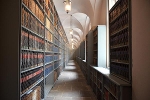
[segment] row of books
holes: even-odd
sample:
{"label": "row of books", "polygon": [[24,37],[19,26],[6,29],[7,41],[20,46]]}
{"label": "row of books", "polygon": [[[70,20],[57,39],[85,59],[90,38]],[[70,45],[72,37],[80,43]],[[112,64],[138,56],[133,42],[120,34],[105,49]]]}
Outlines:
{"label": "row of books", "polygon": [[47,66],[46,64],[45,72],[45,76],[46,76],[51,72],[53,71],[53,64],[48,64]]}
{"label": "row of books", "polygon": [[110,55],[111,53],[110,58],[110,60],[113,61],[119,61],[117,62],[121,61],[119,62],[124,62],[128,63],[129,61],[129,49],[126,45],[126,47],[114,49],[112,49]]}
{"label": "row of books", "polygon": [[21,48],[24,49],[37,50],[44,50],[44,39],[41,38],[37,36],[26,30],[22,30],[21,37]]}
{"label": "row of books", "polygon": [[53,33],[54,29],[52,22],[46,17],[46,18],[45,22],[46,26],[47,29],[52,31]]}
{"label": "row of books", "polygon": [[111,67],[111,71],[110,72],[114,74],[119,76],[120,77],[124,79],[129,80],[129,65],[127,64],[115,63],[111,62],[111,66],[109,67]]}
{"label": "row of books", "polygon": [[37,0],[40,4],[43,9],[44,7],[44,0]]}
{"label": "row of books", "polygon": [[42,78],[44,73],[43,72],[43,68],[38,68],[33,70],[32,70],[28,72],[22,73],[21,72],[21,77],[20,81],[21,85],[21,92],[23,92],[31,88],[37,81],[38,80]]}
{"label": "row of books", "polygon": [[98,37],[96,37],[98,36],[94,37],[94,40],[93,42],[95,45],[98,41]]}
{"label": "row of books", "polygon": [[93,64],[96,65],[97,65],[97,58],[94,58],[93,60]]}
{"label": "row of books", "polygon": [[44,60],[45,60],[45,63],[49,63],[49,62],[53,61],[53,55],[51,54],[47,55],[46,53]]}
{"label": "row of books", "polygon": [[120,46],[124,45],[128,45],[128,40],[129,42],[128,37],[128,29],[126,29],[119,32],[119,33],[111,37],[110,41],[111,45],[111,47]]}
{"label": "row of books", "polygon": [[125,12],[125,13],[120,16],[117,20],[118,21],[114,21],[114,22],[110,24],[110,34],[112,34],[117,31],[118,31],[123,28],[127,26],[128,26],[128,21],[129,23],[128,18],[128,11]]}
{"label": "row of books", "polygon": [[99,81],[97,76],[97,87],[100,89],[102,89],[102,84],[100,80]]}
{"label": "row of books", "polygon": [[48,8],[51,9],[51,13],[55,12],[53,11],[54,5],[52,0],[45,0],[45,6],[46,4]]}
{"label": "row of books", "polygon": [[102,81],[102,77],[103,77],[101,73],[97,73],[97,76],[98,80]]}
{"label": "row of books", "polygon": [[60,48],[56,46],[53,46],[53,51],[56,52],[60,52]]}
{"label": "row of books", "polygon": [[57,39],[60,39],[59,33],[55,30],[54,34]]}
{"label": "row of books", "polygon": [[53,59],[56,60],[60,59],[61,57],[61,55],[59,54],[55,54],[54,56],[53,54]]}
{"label": "row of books", "polygon": [[128,8],[128,0],[119,0],[121,1],[114,9],[110,14],[110,22],[117,18],[122,12]]}
{"label": "row of books", "polygon": [[61,63],[61,61],[57,61],[55,62],[54,63],[54,70],[55,68],[56,70],[57,66],[58,68]]}
{"label": "row of books", "polygon": [[22,50],[21,53],[21,69],[24,70],[30,68],[31,68],[42,65],[43,63],[44,56],[43,53],[39,53],[35,52]]}
{"label": "row of books", "polygon": [[44,14],[43,9],[40,9],[40,6],[34,1],[36,0],[23,0],[23,2],[28,8],[28,10],[29,8],[31,12],[43,23],[44,23]]}
{"label": "row of books", "polygon": [[110,93],[109,92],[109,91],[104,88],[104,93],[103,97],[104,95],[104,100],[118,100]]}
{"label": "row of books", "polygon": [[53,51],[53,44],[48,42],[45,42],[45,51]]}
{"label": "row of books", "polygon": [[60,46],[60,42],[58,41],[59,40],[54,37],[54,43],[58,45],[59,46]]}
{"label": "row of books", "polygon": [[32,99],[37,100],[41,100],[41,86],[37,86],[31,91],[33,92],[31,92],[28,94],[27,94],[20,99],[22,100],[34,100]]}
{"label": "row of books", "polygon": [[[117,98],[118,94],[118,89],[117,85],[113,83],[113,82],[106,78],[104,78],[104,83],[106,88],[110,90],[108,91],[112,91],[110,92],[114,94],[112,95],[115,95]],[[104,93],[105,93],[105,92],[104,91]]]}
{"label": "row of books", "polygon": [[53,18],[54,20],[53,16],[53,12],[52,8],[50,8],[47,6],[45,6],[45,11],[47,15],[48,19],[49,17],[50,19],[53,23]]}
{"label": "row of books", "polygon": [[97,100],[104,100],[102,98],[102,94],[100,90],[98,88],[97,93]]}
{"label": "row of books", "polygon": [[98,33],[97,30],[98,29],[94,30],[93,35],[94,38],[97,37]]}
{"label": "row of books", "polygon": [[104,95],[104,100],[109,100],[109,94],[111,93],[107,92],[109,91],[104,88],[104,92],[103,97]]}
{"label": "row of books", "polygon": [[24,7],[22,7],[22,20],[21,24],[25,27],[29,29],[34,32],[34,33],[40,35],[38,36],[44,37],[44,26],[37,20],[35,16],[34,16]]}
{"label": "row of books", "polygon": [[45,32],[45,37],[48,41],[53,42],[53,36],[51,32],[46,29]]}

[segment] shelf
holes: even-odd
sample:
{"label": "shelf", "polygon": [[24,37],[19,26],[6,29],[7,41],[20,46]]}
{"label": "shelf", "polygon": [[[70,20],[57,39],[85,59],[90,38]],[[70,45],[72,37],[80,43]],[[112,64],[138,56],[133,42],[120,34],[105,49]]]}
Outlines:
{"label": "shelf", "polygon": [[[53,25],[54,25],[53,21],[50,19],[46,12],[45,13],[46,17],[49,19],[52,24]],[[50,14],[52,14],[51,11]],[[48,8],[48,10],[49,10],[49,9]]]}
{"label": "shelf", "polygon": [[[43,25],[44,25],[32,12],[30,10],[24,3],[22,3],[23,7],[25,7],[29,12],[30,13]],[[42,12],[43,12],[43,11],[42,10]]]}
{"label": "shelf", "polygon": [[51,61],[51,62],[45,64],[45,66],[54,62],[55,61]]}
{"label": "shelf", "polygon": [[[43,8],[41,5],[38,0],[35,0],[38,4],[39,5],[41,10],[44,10],[44,7]],[[43,2],[43,6],[44,6],[44,4]]]}
{"label": "shelf", "polygon": [[42,76],[42,78],[38,80],[38,81],[31,85],[33,85],[33,86],[29,88],[29,89],[22,93],[21,92],[21,97],[26,94],[29,94],[35,86],[36,86],[41,82],[42,82],[44,78]]}
{"label": "shelf", "polygon": [[52,52],[55,53],[59,53],[60,54],[62,52]]}
{"label": "shelf", "polygon": [[45,38],[41,36],[31,30],[26,27],[22,25],[21,26],[22,28],[26,30],[39,37],[43,39]]}
{"label": "shelf", "polygon": [[119,46],[112,46],[111,49],[115,49],[119,48],[128,47],[130,45],[121,45]]}
{"label": "shelf", "polygon": [[62,63],[58,65],[59,66],[55,68],[54,70],[55,70],[59,67],[60,67],[60,65],[64,64]]}
{"label": "shelf", "polygon": [[109,35],[112,36],[113,36],[122,31],[128,28],[128,24],[127,26],[124,26],[124,28],[120,28],[120,29],[116,31]]}
{"label": "shelf", "polygon": [[53,51],[45,51],[45,53],[53,53]]}
{"label": "shelf", "polygon": [[26,49],[22,49],[20,50],[24,51],[22,50],[27,51],[39,52],[43,53],[45,51],[40,50],[36,50]]}
{"label": "shelf", "polygon": [[104,85],[104,87],[107,91],[108,89],[108,92],[112,94],[113,98],[114,96],[116,100],[117,99],[118,100],[118,99],[108,88],[108,87]]}
{"label": "shelf", "polygon": [[51,73],[47,73],[49,74],[44,77],[46,78],[54,71],[49,72]]}
{"label": "shelf", "polygon": [[21,73],[24,73],[28,71],[33,70],[44,66],[43,65],[42,63],[41,65],[34,67],[33,66],[29,68],[22,70]]}
{"label": "shelf", "polygon": [[57,59],[59,60],[55,60],[52,62],[60,61],[62,59]]}
{"label": "shelf", "polygon": [[[116,74],[112,72],[111,74],[116,77],[120,79],[125,82],[128,82],[129,83],[131,81],[127,79],[120,75],[116,75]],[[127,83],[127,85],[128,87],[129,85]],[[124,85],[126,86],[126,84]]]}
{"label": "shelf", "polygon": [[101,81],[98,77],[99,82],[102,84],[102,79]]}
{"label": "shelf", "polygon": [[53,42],[54,45],[60,48],[62,48],[60,46],[54,43]]}
{"label": "shelf", "polygon": [[127,8],[121,12],[117,17],[113,19],[110,23],[113,23],[115,21],[129,9]]}
{"label": "shelf", "polygon": [[50,30],[45,26],[46,29],[52,34],[54,34],[52,30],[50,28]]}
{"label": "shelf", "polygon": [[111,12],[115,9],[116,6],[118,6],[118,5],[121,1],[122,0],[118,0],[115,4],[114,6],[113,4],[113,7],[108,11]]}
{"label": "shelf", "polygon": [[110,74],[109,69],[101,67],[97,67],[92,65],[91,67],[95,69],[97,69],[95,70],[102,74]]}
{"label": "shelf", "polygon": [[52,44],[53,44],[53,42],[48,40],[48,39],[45,38],[45,42],[46,41]]}
{"label": "shelf", "polygon": [[123,64],[130,64],[127,62],[120,61],[116,60],[115,60],[111,61],[111,62]]}

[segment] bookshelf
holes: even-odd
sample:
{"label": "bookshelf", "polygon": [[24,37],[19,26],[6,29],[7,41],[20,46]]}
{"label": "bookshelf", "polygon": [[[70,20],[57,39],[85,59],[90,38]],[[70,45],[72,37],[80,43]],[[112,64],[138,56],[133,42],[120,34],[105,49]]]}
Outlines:
{"label": "bookshelf", "polygon": [[95,94],[98,100],[132,100],[132,98],[131,85],[128,83],[110,74],[109,70],[105,68],[100,67],[90,66],[90,86],[92,87],[93,91]]}
{"label": "bookshelf", "polygon": [[131,60],[132,60],[131,53],[131,23],[130,4],[130,0],[118,0],[114,6],[110,9],[109,14],[109,29],[110,35],[109,33],[110,39],[110,73],[130,83],[131,83],[131,65],[132,67]]}
{"label": "bookshelf", "polygon": [[106,67],[106,25],[98,25],[97,27],[92,30],[93,36],[93,65],[99,67]]}
{"label": "bookshelf", "polygon": [[[54,8],[53,0],[23,0],[21,1],[14,1],[9,3],[5,1],[3,1],[3,11],[4,16],[2,18],[5,22],[3,28],[2,32],[7,33],[8,42],[1,51],[6,55],[4,56],[1,52],[3,58],[8,58],[3,61],[2,66],[3,66],[1,76],[7,76],[4,80],[2,84],[4,85],[2,89],[4,96],[0,99],[11,100],[9,99],[16,100],[27,100],[31,98],[37,93],[37,100],[44,99],[53,86],[60,73],[65,66],[63,63],[67,63],[67,55],[65,58],[64,51],[68,56],[68,51],[65,50],[68,42],[67,38],[63,38],[66,36],[64,32],[65,32],[60,22],[59,17],[57,13],[57,19],[60,23],[56,25],[60,27],[60,29],[54,26],[54,13],[57,12]],[[1,35],[5,40],[1,38],[1,43],[6,42],[6,35],[2,33]],[[12,19],[11,17],[7,18],[12,14]],[[61,31],[61,35],[57,32]],[[55,80],[53,79],[56,75]],[[54,74],[57,73],[57,75]],[[10,89],[12,90],[7,90]]]}
{"label": "bookshelf", "polygon": [[81,69],[85,77],[86,79],[87,77],[87,70],[86,61],[84,60],[82,60],[82,64]]}
{"label": "bookshelf", "polygon": [[91,29],[86,36],[86,60],[87,66],[86,64],[87,70],[87,79],[86,77],[87,81],[88,85],[89,84],[90,78],[89,79],[90,75],[89,77],[90,73],[90,65],[93,64],[93,33]]}

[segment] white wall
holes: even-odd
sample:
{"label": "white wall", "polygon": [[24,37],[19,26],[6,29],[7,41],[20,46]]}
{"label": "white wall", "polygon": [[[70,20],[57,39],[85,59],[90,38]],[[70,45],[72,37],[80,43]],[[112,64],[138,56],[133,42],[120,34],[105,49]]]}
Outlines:
{"label": "white wall", "polygon": [[132,52],[133,60],[132,77],[132,96],[133,100],[150,100],[150,0],[132,0],[132,36]]}
{"label": "white wall", "polygon": [[107,0],[96,0],[95,4],[94,13],[94,23],[93,21],[92,26],[102,25],[106,25],[107,20],[106,17],[107,12],[106,14],[107,7],[106,6]]}

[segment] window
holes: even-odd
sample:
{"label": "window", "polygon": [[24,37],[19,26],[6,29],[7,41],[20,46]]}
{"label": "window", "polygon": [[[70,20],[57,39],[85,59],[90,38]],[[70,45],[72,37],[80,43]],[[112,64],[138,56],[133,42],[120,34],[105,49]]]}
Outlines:
{"label": "window", "polygon": [[109,11],[113,6],[113,5],[119,0],[109,0]]}

